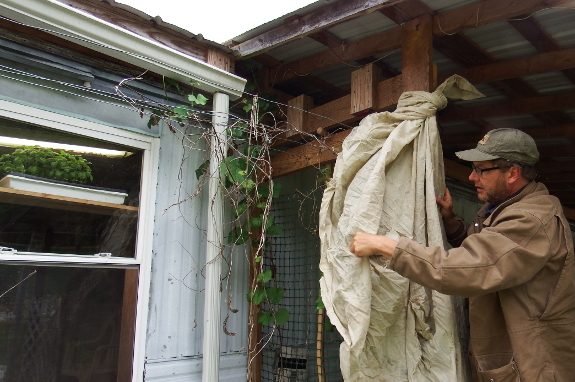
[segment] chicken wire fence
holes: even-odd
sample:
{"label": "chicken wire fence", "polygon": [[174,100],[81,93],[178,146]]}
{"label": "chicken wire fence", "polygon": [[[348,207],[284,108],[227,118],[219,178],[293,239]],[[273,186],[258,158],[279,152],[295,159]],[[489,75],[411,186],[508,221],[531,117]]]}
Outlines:
{"label": "chicken wire fence", "polygon": [[302,192],[297,192],[280,196],[271,208],[276,223],[283,228],[283,235],[274,237],[272,246],[267,250],[264,262],[264,268],[271,269],[274,274],[275,286],[284,289],[284,298],[281,302],[281,307],[289,310],[290,316],[287,323],[275,328],[270,325],[262,327],[262,335],[264,346],[262,357],[262,382],[298,382],[307,381],[330,382],[343,381],[339,366],[339,348],[342,338],[330,323],[323,309],[318,309],[316,301],[319,296],[319,279],[320,241],[318,235],[318,218],[323,188]]}

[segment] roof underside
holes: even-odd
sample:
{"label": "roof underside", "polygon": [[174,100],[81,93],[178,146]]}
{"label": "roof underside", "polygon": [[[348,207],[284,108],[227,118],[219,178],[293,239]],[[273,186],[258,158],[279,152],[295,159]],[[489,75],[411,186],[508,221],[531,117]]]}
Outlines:
{"label": "roof underside", "polygon": [[[571,66],[575,67],[575,3],[563,0],[527,0],[520,2],[505,0],[413,0],[393,1],[344,0],[337,2],[329,2],[322,8],[324,13],[331,8],[334,22],[317,22],[317,27],[311,30],[301,27],[315,21],[312,14],[291,15],[284,25],[278,26],[277,20],[266,28],[259,27],[260,35],[238,36],[229,47],[240,52],[235,70],[244,77],[253,76],[243,65],[249,60],[257,61],[274,74],[268,84],[269,90],[289,99],[304,94],[313,97],[315,107],[340,99],[351,92],[351,73],[369,63],[375,63],[382,69],[382,81],[402,73],[402,47],[389,41],[401,24],[425,14],[433,15],[433,22],[443,21],[445,25],[433,26],[433,58],[440,82],[448,74],[492,64],[541,57],[545,71],[534,66],[517,73],[519,77],[509,76],[487,81],[471,81],[487,97],[475,100],[454,102],[439,116],[445,159],[455,159],[453,152],[475,146],[478,139],[492,128],[511,127],[523,129],[534,137],[540,147],[541,160],[538,166],[540,178],[565,206],[575,208],[575,132],[575,71]],[[337,20],[336,5],[355,3],[360,11],[355,17]],[[285,31],[291,27],[296,37],[287,40],[273,39],[274,32]],[[560,58],[545,58],[545,54],[564,52]],[[369,12],[363,12],[360,5],[368,3],[373,7]],[[461,22],[462,9],[468,9],[468,20]],[[468,108],[469,113],[452,113],[459,108]],[[450,29],[458,16],[460,27]],[[379,46],[372,42],[379,38]]]}

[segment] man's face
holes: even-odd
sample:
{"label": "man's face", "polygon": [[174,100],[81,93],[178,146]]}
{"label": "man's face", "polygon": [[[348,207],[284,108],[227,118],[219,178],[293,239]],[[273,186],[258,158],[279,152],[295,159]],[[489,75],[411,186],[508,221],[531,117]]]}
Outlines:
{"label": "man's face", "polygon": [[[508,198],[512,194],[505,175],[508,169],[506,168],[496,169],[482,173],[481,176],[474,170],[470,174],[469,178],[474,184],[478,193],[479,200],[492,204],[497,204]],[[495,167],[492,161],[481,161],[479,162],[473,162],[474,166],[479,169],[485,169]]]}

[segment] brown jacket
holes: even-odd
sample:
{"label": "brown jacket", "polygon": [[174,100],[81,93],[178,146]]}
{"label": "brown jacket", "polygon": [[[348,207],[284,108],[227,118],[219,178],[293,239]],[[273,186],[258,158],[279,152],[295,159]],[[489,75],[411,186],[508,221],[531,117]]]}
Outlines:
{"label": "brown jacket", "polygon": [[470,297],[469,313],[472,357],[475,361],[479,380],[489,382],[575,382],[575,274],[573,244],[570,228],[557,198],[550,196],[544,184],[532,182],[521,193],[500,205],[486,220],[482,218],[485,206],[478,212],[479,216],[469,228],[466,235],[462,224],[456,244],[461,246],[447,251],[439,247],[424,247],[406,238],[400,239],[389,265],[393,270],[414,281],[443,293]]}

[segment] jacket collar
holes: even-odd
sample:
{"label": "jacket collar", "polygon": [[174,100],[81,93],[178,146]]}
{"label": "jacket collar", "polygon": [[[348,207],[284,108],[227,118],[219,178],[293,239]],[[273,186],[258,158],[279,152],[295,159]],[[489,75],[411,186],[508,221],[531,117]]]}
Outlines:
{"label": "jacket collar", "polygon": [[[526,196],[534,192],[537,188],[541,186],[545,187],[545,186],[535,181],[533,181],[525,186],[520,192],[499,204],[495,208],[487,218],[485,218],[484,224],[489,226],[494,216],[495,216],[506,207],[521,200]],[[484,218],[486,211],[490,205],[489,203],[485,203],[482,207],[477,213],[480,218]]]}

